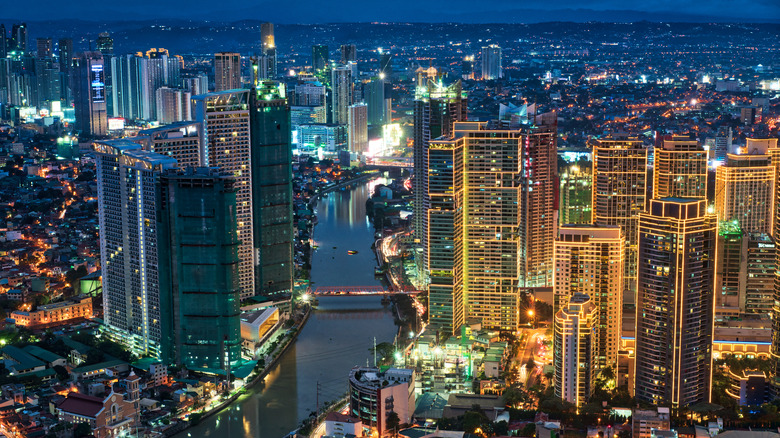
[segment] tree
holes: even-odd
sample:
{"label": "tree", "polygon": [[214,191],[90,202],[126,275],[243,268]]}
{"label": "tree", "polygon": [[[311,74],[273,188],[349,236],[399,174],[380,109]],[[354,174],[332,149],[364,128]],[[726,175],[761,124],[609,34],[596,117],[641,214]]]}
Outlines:
{"label": "tree", "polygon": [[387,416],[386,423],[387,429],[392,431],[394,437],[397,436],[399,425],[400,427],[400,419],[398,415],[395,411],[391,411]]}
{"label": "tree", "polygon": [[92,435],[92,431],[91,426],[87,423],[79,423],[75,426],[74,431],[74,438],[78,438],[85,437]]}

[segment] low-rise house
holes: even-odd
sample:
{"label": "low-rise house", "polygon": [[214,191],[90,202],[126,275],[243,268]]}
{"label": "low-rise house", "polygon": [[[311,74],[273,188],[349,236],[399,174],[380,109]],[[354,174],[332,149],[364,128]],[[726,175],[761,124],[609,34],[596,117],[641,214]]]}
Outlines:
{"label": "low-rise house", "polygon": [[123,394],[118,394],[112,390],[104,397],[97,397],[71,392],[57,407],[57,411],[60,421],[65,421],[76,424],[81,423],[89,424],[95,437],[102,438],[130,435],[136,423],[137,412],[132,403],[125,401]]}

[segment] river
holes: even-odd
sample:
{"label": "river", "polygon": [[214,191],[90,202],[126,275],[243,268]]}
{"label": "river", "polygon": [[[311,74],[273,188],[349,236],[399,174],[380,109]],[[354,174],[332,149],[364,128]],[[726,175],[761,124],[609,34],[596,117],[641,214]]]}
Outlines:
{"label": "river", "polygon": [[[382,305],[380,296],[368,297],[320,297],[318,307],[302,330],[297,340],[265,379],[229,408],[206,419],[200,424],[182,433],[197,437],[225,437],[240,436],[270,438],[280,438],[296,428],[300,422],[316,409],[318,381],[320,386],[319,403],[338,398],[346,392],[349,369],[356,365],[365,365],[367,360],[373,364],[373,356],[370,350],[376,336],[376,342],[392,342],[397,330],[389,307]],[[312,258],[312,286],[368,286],[380,284],[374,277],[375,258],[370,247],[373,242],[373,229],[365,214],[365,201],[378,181],[362,182],[348,189],[329,193],[318,202],[317,209],[318,223],[313,231],[318,247]],[[357,250],[358,254],[348,255],[347,250]]]}

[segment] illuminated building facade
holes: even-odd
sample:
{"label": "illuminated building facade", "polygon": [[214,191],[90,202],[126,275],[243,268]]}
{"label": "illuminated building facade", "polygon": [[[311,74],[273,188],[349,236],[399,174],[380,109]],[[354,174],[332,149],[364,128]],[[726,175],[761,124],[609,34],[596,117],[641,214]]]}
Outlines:
{"label": "illuminated building facade", "polygon": [[565,308],[571,297],[582,294],[592,297],[591,302],[597,312],[593,333],[592,346],[593,353],[591,365],[597,369],[609,367],[616,371],[618,366],[618,351],[620,346],[622,315],[622,296],[625,244],[620,227],[616,226],[561,226],[554,247],[555,252],[554,299],[556,313]]}
{"label": "illuminated building facade", "polygon": [[775,174],[775,170],[770,161],[769,156],[764,154],[748,155],[742,155],[728,154],[726,164],[717,168],[716,175],[715,205],[719,220],[724,221],[737,220],[743,230],[752,233],[772,234]]}
{"label": "illuminated building facade", "polygon": [[770,315],[773,303],[775,250],[775,245],[770,235],[762,233],[749,233],[741,228],[737,220],[720,222],[717,244],[717,261],[715,279],[715,308],[718,315],[734,317],[747,313]]}
{"label": "illuminated building facade", "polygon": [[315,123],[299,124],[295,133],[299,153],[318,154],[320,151],[325,152],[336,152],[347,149],[348,135],[346,126],[338,124]]}
{"label": "illuminated building facade", "polygon": [[259,77],[266,80],[271,79],[275,79],[277,75],[277,57],[274,30],[274,24],[269,22],[261,23],[261,40],[262,50],[260,58],[261,62],[259,66],[258,73]]}
{"label": "illuminated building facade", "polygon": [[[425,86],[417,86],[414,105],[414,159],[414,183],[413,226],[415,241],[424,250],[428,247],[427,238],[427,212],[429,207],[428,188],[428,168],[427,151],[431,141],[442,136],[448,136],[452,134],[453,123],[467,120],[467,97],[459,81],[448,86],[429,80]],[[419,268],[422,273],[426,270],[423,263]]]}
{"label": "illuminated building facade", "polygon": [[292,156],[290,122],[290,109],[286,96],[284,84],[274,81],[262,81],[250,92],[251,154],[251,198],[255,273],[255,295],[270,295],[291,293],[293,286],[293,249]]}
{"label": "illuminated building facade", "polygon": [[639,251],[635,378],[636,397],[639,401],[659,405],[670,405],[674,407],[686,407],[710,400],[711,380],[711,362],[713,327],[713,298],[717,220],[715,215],[707,212],[707,201],[698,199],[665,198],[651,200],[649,211],[640,213],[639,228]]}
{"label": "illuminated building facade", "polygon": [[623,276],[624,290],[630,292],[624,296],[624,302],[635,304],[637,257],[638,257],[638,227],[639,213],[644,210],[647,184],[647,151],[636,138],[614,139],[607,138],[596,142],[593,146],[592,220],[594,225],[616,225],[622,228],[626,244],[625,271]]}
{"label": "illuminated building facade", "polygon": [[191,93],[185,90],[166,87],[162,86],[156,90],[156,108],[157,120],[160,124],[165,125],[182,121],[188,121],[192,119],[191,100]]}
{"label": "illuminated building facade", "polygon": [[73,68],[73,91],[76,121],[77,126],[80,131],[94,136],[103,136],[107,134],[107,100],[105,82],[105,68],[103,58],[100,52],[84,52],[74,59]]}
{"label": "illuminated building facade", "polygon": [[344,44],[340,46],[341,60],[339,61],[343,64],[347,64],[349,62],[357,62],[357,55],[356,46],[353,44]]}
{"label": "illuminated building facade", "polygon": [[570,402],[579,407],[586,404],[594,389],[596,372],[596,347],[598,335],[597,331],[599,311],[587,294],[577,293],[570,298],[562,308],[555,313],[554,321],[553,348],[553,361],[555,376],[555,395],[563,400]]}
{"label": "illuminated building facade", "polygon": [[352,77],[352,69],[348,66],[337,66],[332,68],[331,73],[332,103],[333,123],[348,125],[349,106],[353,104],[353,96],[354,88]]}
{"label": "illuminated building facade", "polygon": [[139,135],[132,139],[144,145],[144,149],[176,159],[179,168],[184,169],[191,167],[205,167],[207,162],[206,149],[201,142],[203,137],[203,122],[180,122],[172,124],[139,131]]}
{"label": "illuminated building facade", "polygon": [[214,55],[215,87],[215,91],[218,92],[229,90],[237,89],[241,88],[241,59],[239,53],[219,52]]}
{"label": "illuminated building facade", "polygon": [[674,197],[690,199],[707,199],[707,153],[698,141],[692,141],[685,137],[675,137],[671,140],[664,140],[661,148],[655,147],[653,181],[653,199],[659,199],[669,197]]}
{"label": "illuminated building facade", "polygon": [[142,150],[142,146],[129,140],[99,141],[94,143],[97,172],[103,300],[103,319],[112,338],[126,345],[136,354],[149,354],[159,358],[162,353],[161,301],[163,292],[160,288],[160,261],[158,250],[163,246],[158,240],[158,221],[160,201],[159,180],[162,173],[177,166],[175,159],[155,153]]}
{"label": "illuminated building facade", "polygon": [[464,163],[463,150],[466,140],[442,139],[432,140],[427,151],[428,187],[429,208],[426,213],[429,239],[425,253],[429,270],[428,303],[429,328],[433,331],[446,334],[456,334],[465,321],[463,278],[463,242]]}
{"label": "illuminated building facade", "polygon": [[493,80],[503,78],[502,63],[502,49],[497,45],[493,44],[485,47],[482,47],[481,56],[482,80]]}
{"label": "illuminated building facade", "polygon": [[237,195],[236,207],[240,245],[239,250],[240,263],[239,272],[242,299],[255,296],[255,273],[254,264],[252,180],[249,97],[250,89],[207,93],[193,97],[197,121],[203,124],[201,143],[205,149],[206,162],[203,164],[210,167],[218,167],[221,171],[230,173],[236,179]]}
{"label": "illuminated building facade", "polygon": [[364,155],[368,150],[368,106],[364,103],[360,103],[349,106],[348,111],[348,148],[351,154]]}

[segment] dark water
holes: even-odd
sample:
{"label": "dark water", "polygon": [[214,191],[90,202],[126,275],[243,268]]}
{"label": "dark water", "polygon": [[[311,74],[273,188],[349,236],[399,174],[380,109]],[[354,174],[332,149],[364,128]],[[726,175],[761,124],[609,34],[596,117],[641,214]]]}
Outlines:
{"label": "dark water", "polygon": [[[377,342],[392,342],[397,331],[389,307],[381,305],[381,297],[345,297],[320,297],[318,309],[310,318],[297,340],[267,377],[232,407],[204,420],[201,424],[183,433],[196,437],[224,437],[243,436],[269,438],[282,437],[292,430],[317,407],[317,381],[320,384],[319,402],[334,400],[346,392],[348,371],[355,365],[365,365],[367,360],[374,362],[370,350],[375,336]],[[320,200],[317,207],[319,222],[313,234],[319,249],[315,251],[312,262],[312,286],[370,286],[379,284],[374,278],[375,259],[370,247],[373,241],[373,231],[365,215],[365,202],[375,182],[364,183],[347,190],[330,193]],[[358,254],[348,255],[347,250],[357,250]]]}

